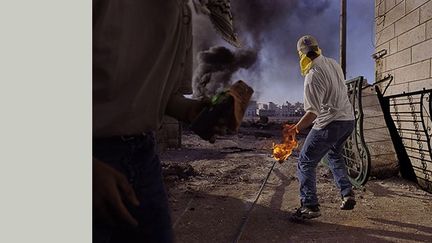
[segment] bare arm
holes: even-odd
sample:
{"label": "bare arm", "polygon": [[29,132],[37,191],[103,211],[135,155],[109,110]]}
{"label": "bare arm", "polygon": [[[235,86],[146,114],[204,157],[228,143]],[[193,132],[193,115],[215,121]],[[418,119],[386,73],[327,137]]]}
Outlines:
{"label": "bare arm", "polygon": [[297,131],[300,131],[312,125],[313,121],[316,119],[317,115],[311,112],[307,112],[300,120],[296,125]]}
{"label": "bare arm", "polygon": [[197,100],[189,99],[178,93],[173,95],[172,95],[168,103],[167,107],[166,114],[179,120],[187,123],[191,123],[202,110],[208,103],[207,101],[201,101]]}

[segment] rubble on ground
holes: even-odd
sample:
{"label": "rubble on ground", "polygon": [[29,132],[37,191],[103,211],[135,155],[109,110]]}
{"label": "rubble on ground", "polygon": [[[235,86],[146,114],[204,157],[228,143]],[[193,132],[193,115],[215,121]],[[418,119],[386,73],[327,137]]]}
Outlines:
{"label": "rubble on ground", "polygon": [[[299,151],[294,151],[290,158],[282,164],[276,165],[246,226],[240,242],[288,242],[311,241],[319,239],[323,242],[361,242],[365,241],[376,242],[429,242],[432,237],[432,222],[430,218],[432,211],[432,195],[420,189],[414,184],[395,177],[385,180],[371,179],[366,185],[355,190],[357,201],[356,209],[349,211],[339,210],[340,196],[330,171],[323,163],[317,167],[317,189],[322,216],[304,224],[297,224],[289,222],[288,218],[293,209],[299,206],[297,177],[296,172],[296,159]],[[232,242],[246,211],[255,197],[274,160],[271,156],[272,143],[280,142],[280,128],[263,130],[274,135],[268,138],[258,139],[253,135],[257,128],[243,127],[239,134],[221,137],[213,144],[201,140],[198,136],[186,131],[182,138],[182,148],[166,151],[161,155],[166,184],[168,191],[177,242]],[[300,149],[304,139],[301,135],[299,142]]]}

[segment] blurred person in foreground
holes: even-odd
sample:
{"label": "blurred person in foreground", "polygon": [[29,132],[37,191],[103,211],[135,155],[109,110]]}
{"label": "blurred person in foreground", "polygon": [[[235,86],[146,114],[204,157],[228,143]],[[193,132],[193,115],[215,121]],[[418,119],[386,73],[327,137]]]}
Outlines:
{"label": "blurred person in foreground", "polygon": [[[192,75],[192,46],[191,11],[186,0],[142,1],[107,0],[93,0],[93,226],[93,242],[173,242],[173,237],[166,192],[163,184],[160,161],[156,149],[154,132],[159,129],[163,116],[168,115],[190,124],[207,104],[203,102],[185,98],[182,94],[190,90]],[[222,128],[214,126],[214,134]]]}
{"label": "blurred person in foreground", "polygon": [[300,59],[301,72],[304,77],[304,108],[306,113],[296,125],[285,127],[285,132],[294,135],[300,131],[313,125],[312,129],[307,136],[299,154],[297,174],[300,185],[300,207],[292,215],[294,219],[311,219],[321,216],[320,212],[316,189],[316,169],[318,164],[324,156],[328,153],[328,162],[337,186],[340,190],[342,201],[339,209],[346,210],[352,210],[356,203],[351,183],[347,175],[347,170],[342,152],[345,142],[352,133],[354,128],[354,116],[352,106],[349,101],[343,72],[340,66],[335,60],[322,55],[316,39],[312,36],[307,35],[300,38],[297,43],[297,49]]}

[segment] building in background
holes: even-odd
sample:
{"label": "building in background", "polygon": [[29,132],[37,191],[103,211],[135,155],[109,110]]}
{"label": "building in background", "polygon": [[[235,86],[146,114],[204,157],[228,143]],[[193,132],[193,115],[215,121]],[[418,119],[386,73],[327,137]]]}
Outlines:
{"label": "building in background", "polygon": [[269,108],[267,103],[258,103],[258,109],[268,110],[267,109]]}
{"label": "building in background", "polygon": [[244,118],[245,116],[245,120],[256,120],[258,117],[258,105],[257,101],[250,101],[245,113]]}
{"label": "building in background", "polygon": [[245,121],[254,121],[258,120],[260,116],[264,116],[269,118],[269,121],[274,122],[282,122],[298,120],[305,113],[303,107],[302,103],[298,102],[293,105],[291,103],[287,102],[281,106],[273,102],[265,103],[259,103],[255,101],[251,101],[246,111],[244,118]]}
{"label": "building in background", "polygon": [[268,109],[271,110],[278,110],[279,106],[278,108],[278,105],[272,102],[269,102],[268,105]]}

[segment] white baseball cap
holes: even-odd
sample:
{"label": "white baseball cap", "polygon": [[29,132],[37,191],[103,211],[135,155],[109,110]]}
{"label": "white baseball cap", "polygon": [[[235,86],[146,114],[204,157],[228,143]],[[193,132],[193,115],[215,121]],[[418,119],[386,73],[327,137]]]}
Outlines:
{"label": "white baseball cap", "polygon": [[302,53],[306,54],[311,51],[317,51],[318,49],[318,43],[315,37],[314,37],[310,35],[305,35],[300,38],[297,43],[297,51],[301,51]]}

